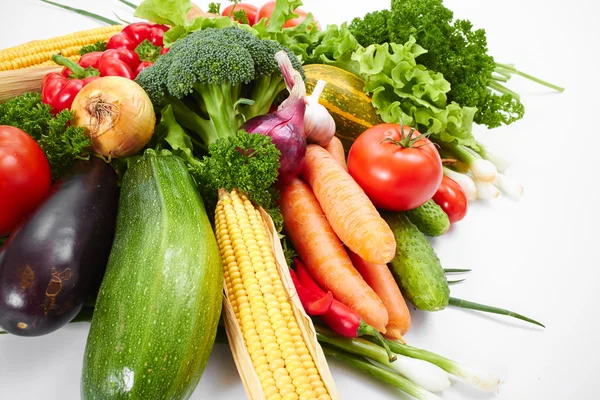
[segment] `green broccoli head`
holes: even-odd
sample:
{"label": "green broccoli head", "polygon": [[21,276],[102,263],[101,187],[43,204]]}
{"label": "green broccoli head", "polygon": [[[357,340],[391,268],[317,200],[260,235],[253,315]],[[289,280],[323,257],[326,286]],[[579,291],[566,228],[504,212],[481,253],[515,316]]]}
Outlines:
{"label": "green broccoli head", "polygon": [[261,40],[248,31],[235,27],[229,27],[224,29],[210,28],[195,32],[175,42],[167,53],[160,57],[152,66],[141,71],[136,80],[146,91],[155,106],[162,107],[171,104],[176,118],[181,125],[199,135],[205,145],[209,145],[219,138],[234,135],[244,120],[268,112],[276,96],[286,88],[274,55],[281,50],[286,50],[294,66],[303,74],[300,62],[291,52],[272,40]]}

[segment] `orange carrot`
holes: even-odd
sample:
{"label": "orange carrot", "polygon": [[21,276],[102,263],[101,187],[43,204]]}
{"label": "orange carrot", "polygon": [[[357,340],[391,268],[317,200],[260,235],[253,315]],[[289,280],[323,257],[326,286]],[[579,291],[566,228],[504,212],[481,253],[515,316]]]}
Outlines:
{"label": "orange carrot", "polygon": [[395,340],[401,339],[410,327],[411,321],[409,310],[397,284],[387,265],[368,263],[350,250],[348,253],[352,261],[354,266],[366,282],[375,292],[381,299],[388,312],[389,320],[386,329],[386,336]]}
{"label": "orange carrot", "polygon": [[342,167],[347,171],[349,170],[347,166],[345,150],[342,143],[338,137],[334,136],[328,145],[324,147]]}
{"label": "orange carrot", "polygon": [[333,230],[346,246],[369,262],[381,264],[389,262],[395,257],[396,242],[393,232],[364,192],[354,180],[335,160],[325,149],[316,145],[308,145],[306,153],[306,164],[302,175],[310,185],[324,212]]}
{"label": "orange carrot", "polygon": [[323,289],[331,291],[336,299],[357,312],[365,322],[384,334],[388,321],[388,314],[382,301],[377,295],[367,284],[353,266],[351,261],[344,247],[326,219],[318,202],[308,185],[299,179],[295,179],[281,191],[280,205],[284,220],[284,228],[300,257],[305,263],[311,275]]}

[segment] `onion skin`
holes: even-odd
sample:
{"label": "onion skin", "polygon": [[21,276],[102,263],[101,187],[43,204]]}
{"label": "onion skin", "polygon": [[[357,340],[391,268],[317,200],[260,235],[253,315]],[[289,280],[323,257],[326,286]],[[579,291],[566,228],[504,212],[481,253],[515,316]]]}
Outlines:
{"label": "onion skin", "polygon": [[122,77],[108,76],[95,80],[84,87],[74,99],[71,110],[74,114],[73,125],[84,127],[88,136],[92,141],[92,147],[93,151],[104,156],[116,158],[131,156],[143,149],[149,141],[153,135],[156,118],[151,101],[143,89],[133,81]]}

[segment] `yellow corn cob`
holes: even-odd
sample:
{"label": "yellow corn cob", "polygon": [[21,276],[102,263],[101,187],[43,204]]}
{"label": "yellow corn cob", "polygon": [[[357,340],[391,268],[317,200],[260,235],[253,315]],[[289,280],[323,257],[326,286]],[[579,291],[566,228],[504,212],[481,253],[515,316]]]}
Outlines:
{"label": "yellow corn cob", "polygon": [[67,57],[76,56],[80,48],[85,45],[93,44],[99,41],[106,41],[113,35],[119,32],[123,29],[124,25],[114,25],[77,32],[67,35],[44,40],[38,40],[26,43],[22,45],[0,50],[0,71],[12,70],[34,66],[46,65],[50,65],[52,55],[59,53]]}
{"label": "yellow corn cob", "polygon": [[255,371],[267,400],[317,399],[322,400],[329,400],[331,397],[304,340],[282,280],[277,268],[274,254],[261,213],[245,196],[234,190],[230,193],[224,191],[220,191],[215,218],[217,238],[223,260],[226,293],[240,328]]}

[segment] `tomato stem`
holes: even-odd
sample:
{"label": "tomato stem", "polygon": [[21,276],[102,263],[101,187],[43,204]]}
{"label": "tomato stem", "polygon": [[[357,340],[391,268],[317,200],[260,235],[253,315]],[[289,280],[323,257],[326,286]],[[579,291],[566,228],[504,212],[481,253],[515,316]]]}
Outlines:
{"label": "tomato stem", "polygon": [[430,143],[421,144],[417,146],[414,145],[421,140],[426,139],[432,134],[429,132],[425,133],[421,133],[417,136],[413,138],[413,135],[416,129],[411,127],[407,133],[404,125],[400,124],[400,129],[401,131],[399,140],[395,140],[388,136],[379,143],[389,142],[403,148],[418,148]]}

